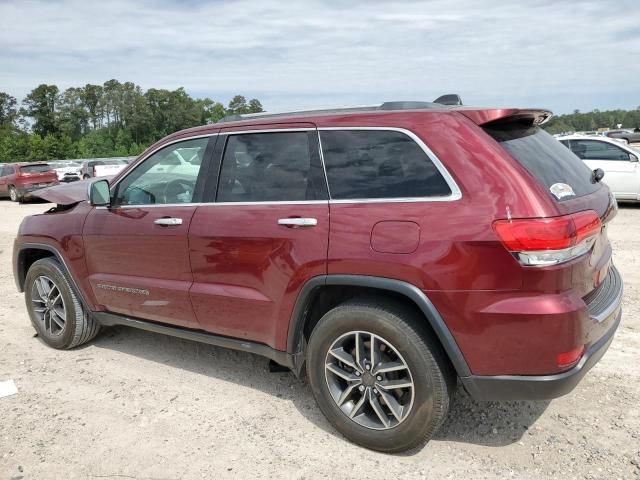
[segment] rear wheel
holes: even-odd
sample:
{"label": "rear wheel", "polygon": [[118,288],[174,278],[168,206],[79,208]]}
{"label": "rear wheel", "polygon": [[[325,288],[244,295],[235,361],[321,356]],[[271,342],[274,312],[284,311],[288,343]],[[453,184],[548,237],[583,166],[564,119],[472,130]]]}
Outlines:
{"label": "rear wheel", "polygon": [[384,304],[363,300],[344,304],[330,311],[319,321],[310,338],[307,354],[307,372],[313,393],[320,408],[332,424],[351,441],[372,449],[387,452],[398,452],[412,448],[430,439],[440,426],[447,414],[452,383],[448,365],[438,345],[430,339],[426,330],[419,324],[425,320],[404,305],[393,303]]}
{"label": "rear wheel", "polygon": [[11,185],[10,187],[9,185],[9,196],[11,201],[14,202],[18,202],[22,200],[15,186]]}
{"label": "rear wheel", "polygon": [[69,349],[80,345],[94,338],[99,330],[99,324],[92,316],[85,312],[78,298],[72,288],[59,262],[52,258],[45,258],[37,261],[30,267],[25,280],[25,297],[27,309],[33,326],[46,344],[56,349]]}

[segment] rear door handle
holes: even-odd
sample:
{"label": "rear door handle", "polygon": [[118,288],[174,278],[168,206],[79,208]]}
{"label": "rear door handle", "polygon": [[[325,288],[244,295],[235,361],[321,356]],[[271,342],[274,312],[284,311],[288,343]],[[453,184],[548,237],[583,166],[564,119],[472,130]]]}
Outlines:
{"label": "rear door handle", "polygon": [[166,218],[161,218],[154,220],[154,224],[164,226],[175,226],[182,225],[182,220],[181,218],[177,218],[165,217]]}
{"label": "rear door handle", "polygon": [[313,227],[317,225],[317,218],[283,218],[278,220],[278,225],[281,225],[289,227]]}

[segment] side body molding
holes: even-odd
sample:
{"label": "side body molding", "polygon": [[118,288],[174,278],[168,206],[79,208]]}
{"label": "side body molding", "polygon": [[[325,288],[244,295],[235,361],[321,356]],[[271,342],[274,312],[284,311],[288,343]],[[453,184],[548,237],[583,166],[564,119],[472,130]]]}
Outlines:
{"label": "side body molding", "polygon": [[421,290],[412,284],[398,280],[382,277],[351,275],[324,275],[313,278],[306,283],[300,292],[290,319],[287,342],[287,352],[297,358],[294,362],[299,368],[303,362],[306,341],[303,334],[305,314],[309,308],[313,290],[326,286],[354,286],[371,288],[398,293],[413,301],[425,316],[452,363],[459,377],[464,377],[472,375],[462,353],[441,316],[433,304]]}

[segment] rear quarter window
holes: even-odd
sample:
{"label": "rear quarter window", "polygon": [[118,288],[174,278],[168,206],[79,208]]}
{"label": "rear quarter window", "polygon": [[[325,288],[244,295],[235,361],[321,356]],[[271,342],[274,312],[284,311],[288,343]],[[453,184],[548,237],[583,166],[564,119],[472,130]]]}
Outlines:
{"label": "rear quarter window", "polygon": [[[539,127],[515,122],[511,122],[483,128],[491,136],[517,161],[548,191],[559,201],[564,201],[590,194],[602,187],[602,183],[592,183],[591,179],[592,173],[591,169],[566,147]],[[571,191],[556,186],[563,184],[568,185]],[[560,196],[553,192],[563,192]]]}
{"label": "rear quarter window", "polygon": [[424,150],[410,137],[402,132],[382,130],[329,130],[319,132],[331,198],[336,199],[365,199],[443,197],[451,195],[452,191],[443,176]]}

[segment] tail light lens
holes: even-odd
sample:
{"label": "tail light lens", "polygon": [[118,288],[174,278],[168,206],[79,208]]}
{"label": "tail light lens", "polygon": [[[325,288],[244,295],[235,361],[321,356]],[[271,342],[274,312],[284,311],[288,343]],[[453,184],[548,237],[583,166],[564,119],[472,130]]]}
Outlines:
{"label": "tail light lens", "polygon": [[584,254],[590,249],[602,227],[601,221],[596,211],[586,211],[558,217],[505,220],[497,220],[493,225],[495,232],[507,249],[525,265],[552,265],[565,262]]}

